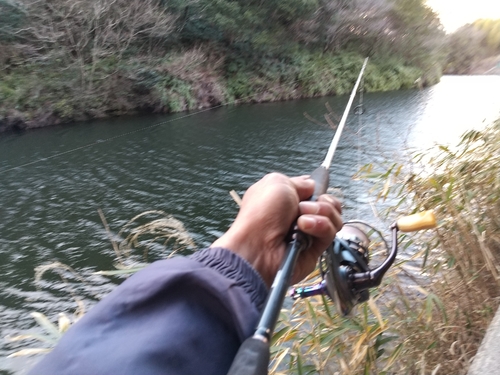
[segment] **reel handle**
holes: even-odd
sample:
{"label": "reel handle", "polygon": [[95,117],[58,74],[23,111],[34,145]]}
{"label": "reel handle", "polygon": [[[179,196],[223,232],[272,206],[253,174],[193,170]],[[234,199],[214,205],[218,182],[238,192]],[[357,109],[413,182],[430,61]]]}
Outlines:
{"label": "reel handle", "polygon": [[[409,232],[433,228],[437,225],[434,211],[430,210],[400,218],[391,226],[392,244],[390,252],[381,265],[373,269],[368,268],[368,259],[362,259],[357,252],[362,247],[363,237],[352,230],[339,235],[344,229],[339,233],[333,244],[324,254],[328,269],[322,272],[323,282],[312,287],[294,289],[291,294],[295,298],[304,298],[322,293],[330,296],[334,301],[338,311],[342,315],[348,315],[354,306],[368,299],[368,290],[381,284],[383,277],[392,265],[397,256],[398,246],[398,231]],[[344,226],[354,223],[369,225],[360,221],[355,220],[346,223]],[[372,227],[374,231],[378,232],[384,242],[382,234]]]}
{"label": "reel handle", "polygon": [[400,218],[397,220],[396,225],[399,230],[403,232],[412,232],[421,230],[426,229],[431,229],[436,227],[437,225],[436,219],[433,210],[428,210]]}
{"label": "reel handle", "polygon": [[357,290],[364,290],[378,286],[381,282],[384,275],[392,265],[396,257],[398,248],[398,240],[397,235],[398,231],[407,232],[411,232],[426,229],[436,228],[437,224],[435,216],[432,210],[422,212],[404,217],[399,219],[391,226],[392,232],[392,248],[390,253],[381,265],[375,269],[362,273],[352,273],[350,276],[350,281],[353,288]]}

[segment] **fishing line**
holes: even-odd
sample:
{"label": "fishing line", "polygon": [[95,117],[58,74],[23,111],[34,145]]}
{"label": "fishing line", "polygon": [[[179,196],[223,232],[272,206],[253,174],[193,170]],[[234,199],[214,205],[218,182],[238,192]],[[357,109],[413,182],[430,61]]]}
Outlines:
{"label": "fishing line", "polygon": [[108,142],[122,137],[164,125],[172,122],[190,117],[198,114],[204,112],[224,106],[230,104],[235,104],[234,103],[221,104],[217,106],[203,109],[193,113],[188,114],[145,127],[114,136],[106,139],[100,140],[62,152],[43,158],[33,161],[14,167],[13,167],[0,171],[2,173],[27,166],[58,157],[84,149],[88,148],[95,145]]}
{"label": "fishing line", "polygon": [[[116,139],[140,132],[158,127],[175,121],[180,120],[212,110],[226,106],[237,104],[242,101],[253,97],[264,92],[264,90],[260,90],[253,94],[224,104],[220,104],[213,107],[205,108],[192,113],[191,113],[155,124],[121,134],[108,138],[95,141],[69,150],[60,152],[50,156],[42,158],[19,165],[1,170],[0,173],[5,173],[20,168],[36,164],[65,155],[89,148],[96,145],[109,142]],[[289,83],[296,83],[305,78],[308,78],[318,73],[316,70],[315,72],[292,81]],[[320,74],[327,71],[331,71],[331,69],[325,69],[320,72]]]}
{"label": "fishing line", "polygon": [[[361,133],[363,128],[362,125],[362,116],[364,113],[363,99],[364,81],[364,75],[361,81],[359,92],[359,104],[355,108],[355,113],[358,117],[358,127],[356,135],[357,135],[357,163],[356,167],[357,169],[356,173],[359,173],[361,166],[361,139],[362,135]],[[361,206],[359,200],[360,195],[361,191],[361,179],[358,175],[356,184],[357,188],[357,195],[358,199],[356,201],[356,211],[357,217],[361,217],[360,208]]]}

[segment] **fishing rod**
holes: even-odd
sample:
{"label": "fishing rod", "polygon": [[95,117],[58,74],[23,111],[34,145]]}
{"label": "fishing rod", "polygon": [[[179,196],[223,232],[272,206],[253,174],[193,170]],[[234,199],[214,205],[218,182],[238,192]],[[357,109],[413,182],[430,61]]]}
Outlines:
{"label": "fishing rod", "polygon": [[[268,295],[264,309],[254,335],[243,342],[233,362],[228,375],[254,375],[267,374],[270,353],[269,352],[271,338],[285,297],[289,287],[292,274],[299,254],[310,246],[312,240],[300,231],[295,229],[293,241],[288,244],[284,259],[277,273]],[[326,193],[329,183],[329,169],[355,96],[368,61],[366,57],[345,109],[323,163],[310,175],[315,182],[315,189],[310,201],[316,201],[319,196]]]}

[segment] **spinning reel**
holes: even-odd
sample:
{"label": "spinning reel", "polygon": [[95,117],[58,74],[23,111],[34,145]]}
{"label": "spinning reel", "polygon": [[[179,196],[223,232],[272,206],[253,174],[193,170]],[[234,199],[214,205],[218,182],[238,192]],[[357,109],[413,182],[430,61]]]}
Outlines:
{"label": "spinning reel", "polygon": [[354,306],[369,299],[369,289],[379,286],[385,274],[392,265],[397,255],[397,231],[409,232],[436,227],[435,217],[432,211],[426,211],[401,218],[391,226],[392,238],[392,246],[388,256],[378,267],[370,270],[369,263],[370,259],[369,254],[370,241],[367,231],[376,233],[388,251],[389,247],[381,232],[365,222],[356,220],[346,222],[343,227],[338,233],[334,241],[321,257],[319,265],[322,281],[316,285],[291,289],[291,295],[293,299],[304,298],[316,295],[327,295],[333,300],[339,313],[345,316],[351,312]]}

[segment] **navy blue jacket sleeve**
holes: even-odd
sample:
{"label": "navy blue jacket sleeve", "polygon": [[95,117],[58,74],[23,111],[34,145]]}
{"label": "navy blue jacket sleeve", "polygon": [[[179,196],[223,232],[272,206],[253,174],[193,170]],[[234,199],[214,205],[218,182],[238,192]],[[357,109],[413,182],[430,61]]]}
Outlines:
{"label": "navy blue jacket sleeve", "polygon": [[31,375],[49,375],[66,374],[79,375],[118,374],[209,375],[226,374],[241,343],[253,333],[267,294],[267,289],[259,274],[244,260],[230,251],[219,248],[201,250],[190,257],[180,257],[156,262],[129,278],[95,306],[78,322],[68,330],[54,350],[41,360],[31,371]]}

